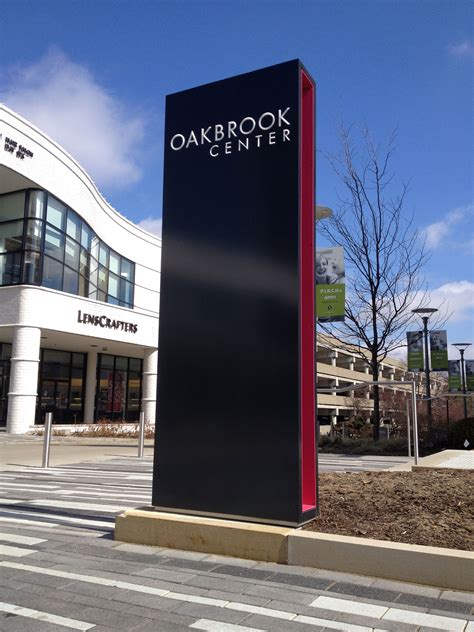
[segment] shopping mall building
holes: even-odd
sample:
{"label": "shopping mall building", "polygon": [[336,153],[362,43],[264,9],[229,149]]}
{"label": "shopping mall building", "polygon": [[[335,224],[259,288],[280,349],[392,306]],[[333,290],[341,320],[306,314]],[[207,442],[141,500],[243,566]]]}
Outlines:
{"label": "shopping mall building", "polygon": [[[55,424],[93,423],[100,420],[136,421],[142,410],[148,423],[155,421],[161,245],[161,239],[144,231],[114,210],[104,199],[90,178],[75,160],[56,143],[31,124],[0,104],[0,424],[12,433],[24,433],[43,421],[45,412],[52,412]],[[368,364],[326,336],[317,337],[318,388],[338,388],[370,379]],[[369,419],[373,409],[372,393],[368,392],[320,393],[317,400],[318,419],[323,424],[334,424],[358,412]],[[389,381],[404,379],[405,364],[387,358],[382,367],[382,379]]]}
{"label": "shopping mall building", "polygon": [[14,112],[0,104],[0,422],[10,433],[25,433],[36,423],[43,423],[45,412],[52,412],[55,423],[77,423],[104,420],[135,421],[143,409],[147,423],[155,420],[161,240],[141,229],[115,211],[103,198],[91,179],[74,159],[55,142]]}

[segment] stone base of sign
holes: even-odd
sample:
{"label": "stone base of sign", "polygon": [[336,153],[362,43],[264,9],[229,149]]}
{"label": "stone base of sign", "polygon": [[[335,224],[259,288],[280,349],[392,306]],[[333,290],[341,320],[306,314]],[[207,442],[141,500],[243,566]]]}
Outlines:
{"label": "stone base of sign", "polygon": [[241,558],[303,566],[436,586],[445,589],[474,591],[474,552],[463,551],[320,533],[288,528],[219,519],[181,515],[156,511],[151,508],[128,510],[116,518],[115,539],[125,542],[230,556]]}
{"label": "stone base of sign", "polygon": [[407,544],[298,530],[288,538],[288,564],[366,575],[388,579],[435,586],[440,588],[469,591],[474,590],[474,553],[465,551]]}
{"label": "stone base of sign", "polygon": [[115,539],[126,542],[232,556],[247,559],[287,564],[287,536],[293,530],[286,527],[260,525],[244,522],[159,512],[150,507],[125,511],[116,518]]}

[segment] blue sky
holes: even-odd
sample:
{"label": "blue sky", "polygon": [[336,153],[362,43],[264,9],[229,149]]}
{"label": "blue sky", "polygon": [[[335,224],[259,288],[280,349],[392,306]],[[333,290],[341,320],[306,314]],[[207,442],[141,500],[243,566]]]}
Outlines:
{"label": "blue sky", "polygon": [[[453,312],[447,326],[449,341],[474,341],[473,206],[472,182],[473,166],[472,130],[473,62],[472,2],[461,0],[252,0],[188,1],[100,0],[3,0],[0,18],[0,100],[28,118],[65,147],[90,174],[107,200],[122,214],[152,230],[159,230],[162,202],[164,104],[165,94],[299,57],[317,81],[318,96],[317,117],[317,143],[319,150],[337,150],[337,123],[367,123],[377,139],[384,140],[394,128],[398,128],[398,147],[393,166],[397,179],[411,182],[406,213],[414,212],[416,227],[425,234],[433,256],[425,271],[434,306],[444,299]],[[317,158],[317,203],[336,207],[339,183],[321,154]]]}

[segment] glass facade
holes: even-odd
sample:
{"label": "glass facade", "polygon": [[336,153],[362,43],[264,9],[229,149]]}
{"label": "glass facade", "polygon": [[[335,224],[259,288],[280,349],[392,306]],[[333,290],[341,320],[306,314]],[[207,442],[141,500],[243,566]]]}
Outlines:
{"label": "glass facade", "polygon": [[137,421],[139,417],[142,385],[142,360],[134,358],[104,354],[99,354],[97,370],[96,405],[96,418],[100,420],[105,419],[113,421]]}
{"label": "glass facade", "polygon": [[6,424],[9,385],[10,369],[10,362],[12,350],[12,345],[7,343],[0,343],[0,426],[5,426]]}
{"label": "glass facade", "polygon": [[42,349],[40,359],[38,387],[37,423],[43,423],[45,414],[52,411],[54,423],[78,423],[83,421],[83,413],[86,365],[86,354],[48,349]]}
{"label": "glass facade", "polygon": [[134,263],[118,254],[99,238],[74,210],[66,206],[46,191],[38,190],[27,190],[0,195],[0,286],[20,284],[39,285],[53,289],[125,307],[134,308]]}

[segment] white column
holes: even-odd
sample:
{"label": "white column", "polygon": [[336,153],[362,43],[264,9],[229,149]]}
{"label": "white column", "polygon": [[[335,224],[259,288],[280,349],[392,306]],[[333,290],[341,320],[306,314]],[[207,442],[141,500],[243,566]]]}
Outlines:
{"label": "white column", "polygon": [[336,351],[331,351],[329,355],[330,361],[331,366],[336,367],[337,365],[338,352]]}
{"label": "white column", "polygon": [[86,423],[94,423],[94,416],[97,380],[96,378],[97,366],[97,361],[98,355],[97,351],[93,350],[88,352],[87,357],[86,379],[85,392],[84,415],[83,421]]}
{"label": "white column", "polygon": [[14,330],[8,398],[7,432],[13,434],[22,434],[28,432],[30,426],[34,424],[37,394],[40,342],[41,332],[40,328],[27,326],[17,326]]}
{"label": "white column", "polygon": [[[364,373],[367,375],[369,375],[370,369],[368,365],[366,364],[364,367]],[[370,399],[370,390],[368,387],[367,390],[365,394],[365,398],[368,399]]]}
{"label": "white column", "polygon": [[148,349],[145,353],[143,364],[142,401],[142,410],[145,414],[145,424],[155,424],[157,387],[157,373],[158,351],[157,349]]}

